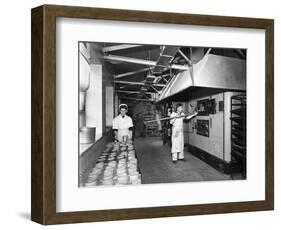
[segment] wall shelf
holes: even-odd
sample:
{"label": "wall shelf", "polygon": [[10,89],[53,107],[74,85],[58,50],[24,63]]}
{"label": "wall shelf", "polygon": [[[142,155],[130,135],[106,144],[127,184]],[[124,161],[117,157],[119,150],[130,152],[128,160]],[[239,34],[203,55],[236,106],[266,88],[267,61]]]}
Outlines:
{"label": "wall shelf", "polygon": [[246,104],[247,100],[246,98],[246,94],[239,94],[241,95],[236,95],[231,97],[231,112],[230,110],[231,116],[230,118],[231,122],[231,154],[232,162],[236,162],[236,163],[240,164],[241,167],[239,167],[243,178],[246,178],[246,144],[246,118],[247,120],[246,113]]}

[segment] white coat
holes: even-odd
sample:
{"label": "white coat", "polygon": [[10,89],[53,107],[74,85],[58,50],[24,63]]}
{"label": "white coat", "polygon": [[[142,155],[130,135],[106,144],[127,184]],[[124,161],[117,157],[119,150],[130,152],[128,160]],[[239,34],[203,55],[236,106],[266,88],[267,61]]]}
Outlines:
{"label": "white coat", "polygon": [[113,119],[113,129],[117,129],[118,130],[118,134],[117,137],[118,141],[122,142],[123,140],[123,136],[129,136],[127,137],[132,138],[131,134],[130,133],[129,128],[133,127],[133,123],[131,117],[130,117],[126,115],[125,114],[124,119],[121,115],[121,114],[119,115]]}
{"label": "white coat", "polygon": [[[172,125],[172,147],[171,152],[174,153],[183,153],[184,149],[184,142],[183,125],[183,121],[184,117],[179,118],[171,119],[170,122]],[[179,116],[176,112],[173,112],[170,117],[175,117]],[[184,113],[183,113],[179,115],[184,115]]]}

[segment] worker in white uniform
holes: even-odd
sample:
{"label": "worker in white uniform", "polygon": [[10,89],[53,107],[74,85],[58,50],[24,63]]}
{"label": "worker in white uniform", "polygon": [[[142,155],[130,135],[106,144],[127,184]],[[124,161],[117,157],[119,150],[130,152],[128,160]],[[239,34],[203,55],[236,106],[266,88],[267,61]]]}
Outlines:
{"label": "worker in white uniform", "polygon": [[186,119],[188,120],[195,116],[196,114],[189,115],[185,117],[179,117],[185,115],[183,112],[183,106],[180,102],[176,105],[176,109],[170,116],[171,118],[170,123],[172,126],[172,146],[171,150],[172,156],[172,163],[176,163],[178,159],[184,161],[185,161],[184,154],[184,141],[183,124],[183,120]]}
{"label": "worker in white uniform", "polygon": [[126,115],[128,110],[128,106],[125,104],[120,104],[119,107],[120,114],[116,117],[113,119],[113,123],[114,139],[120,141],[118,142],[123,142],[124,140],[124,138],[130,140],[132,139],[133,122],[131,117]]}

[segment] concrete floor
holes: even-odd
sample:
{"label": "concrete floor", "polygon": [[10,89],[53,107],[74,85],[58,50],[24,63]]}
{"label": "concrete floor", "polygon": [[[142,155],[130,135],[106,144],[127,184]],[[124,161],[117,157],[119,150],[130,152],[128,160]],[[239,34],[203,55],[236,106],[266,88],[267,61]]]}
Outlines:
{"label": "concrete floor", "polygon": [[139,163],[139,167],[142,175],[142,184],[160,183],[181,182],[208,181],[223,180],[231,180],[230,176],[221,173],[206,163],[187,152],[185,152],[185,157],[186,161],[178,161],[176,164],[172,163],[170,149],[169,145],[163,146],[162,141],[159,137],[148,137],[144,138],[136,138],[134,142]]}

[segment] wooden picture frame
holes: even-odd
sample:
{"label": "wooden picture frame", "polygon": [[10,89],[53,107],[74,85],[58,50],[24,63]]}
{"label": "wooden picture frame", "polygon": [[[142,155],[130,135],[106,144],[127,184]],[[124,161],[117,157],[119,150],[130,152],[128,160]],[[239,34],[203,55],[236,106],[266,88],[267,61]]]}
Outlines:
{"label": "wooden picture frame", "polygon": [[[179,216],[238,212],[268,210],[274,210],[274,72],[274,21],[270,19],[247,18],[203,15],[123,10],[96,8],[49,5],[44,5],[32,9],[32,120],[32,185],[31,190],[32,194],[31,219],[36,222],[43,224],[57,224],[83,222],[134,219]],[[92,211],[64,212],[56,212],[56,21],[56,17],[63,17],[125,21],[135,22],[166,23],[209,26],[230,27],[264,29],[266,38],[265,51],[266,80],[265,119],[266,129],[265,170],[265,200],[259,201],[206,204],[173,206],[140,208],[121,209]]]}

